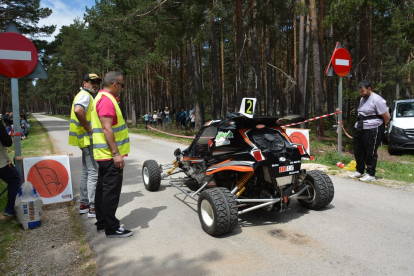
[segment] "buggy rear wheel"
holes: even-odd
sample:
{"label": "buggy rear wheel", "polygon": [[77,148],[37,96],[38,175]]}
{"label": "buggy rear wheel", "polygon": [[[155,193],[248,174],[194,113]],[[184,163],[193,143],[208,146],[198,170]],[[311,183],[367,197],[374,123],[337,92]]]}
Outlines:
{"label": "buggy rear wheel", "polygon": [[198,211],[199,217],[203,230],[207,233],[213,236],[224,234],[232,231],[238,225],[238,209],[233,193],[232,195],[228,189],[222,187],[207,189],[201,193],[198,199]]}
{"label": "buggy rear wheel", "polygon": [[329,176],[323,172],[314,170],[316,171],[309,171],[306,176],[305,181],[304,179],[303,184],[306,184],[310,186],[301,196],[308,194],[310,198],[308,199],[298,199],[298,202],[303,206],[307,208],[315,210],[320,209],[327,206],[333,200],[334,194],[334,187],[332,182]]}
{"label": "buggy rear wheel", "polygon": [[161,171],[156,161],[154,160],[146,160],[143,165],[142,170],[142,176],[144,185],[147,191],[156,191],[160,188],[161,178]]}

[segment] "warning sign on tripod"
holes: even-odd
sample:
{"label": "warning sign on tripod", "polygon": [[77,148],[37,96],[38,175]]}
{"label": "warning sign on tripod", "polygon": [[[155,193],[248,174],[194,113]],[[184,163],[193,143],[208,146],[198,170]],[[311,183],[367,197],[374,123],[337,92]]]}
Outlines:
{"label": "warning sign on tripod", "polygon": [[61,155],[57,156],[29,157],[23,159],[24,178],[32,184],[42,199],[44,204],[50,204],[71,201],[73,197],[69,159],[68,155]]}

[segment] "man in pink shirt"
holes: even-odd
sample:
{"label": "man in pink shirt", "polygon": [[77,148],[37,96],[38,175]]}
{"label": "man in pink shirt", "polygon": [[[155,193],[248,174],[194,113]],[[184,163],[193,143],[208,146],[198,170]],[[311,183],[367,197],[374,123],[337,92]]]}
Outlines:
{"label": "man in pink shirt", "polygon": [[96,209],[96,224],[98,233],[105,231],[107,238],[119,238],[130,237],[133,233],[129,230],[123,229],[115,215],[118,207],[122,187],[123,175],[123,169],[125,165],[124,158],[129,152],[129,139],[128,130],[118,104],[121,91],[124,86],[123,77],[119,72],[112,71],[105,74],[104,81],[104,87],[96,96],[92,113],[92,122],[94,145],[94,156],[98,163],[99,167],[98,181],[96,189],[95,207]]}

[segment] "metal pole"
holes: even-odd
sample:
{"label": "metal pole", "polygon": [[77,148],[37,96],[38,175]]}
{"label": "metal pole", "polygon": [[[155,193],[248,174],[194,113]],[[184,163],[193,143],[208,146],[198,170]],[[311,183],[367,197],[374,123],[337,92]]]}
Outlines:
{"label": "metal pole", "polygon": [[[12,100],[13,122],[13,132],[16,134],[16,133],[20,134],[21,131],[20,120],[19,95],[18,86],[18,79],[16,78],[11,78]],[[20,135],[15,135],[14,138],[15,160],[15,166],[20,176],[21,181],[22,179],[22,160],[16,160],[18,159],[16,158],[21,156],[21,137]]]}
{"label": "metal pole", "polygon": [[338,126],[337,124],[338,132],[338,154],[340,158],[341,156],[342,148],[342,107],[342,77],[339,77],[338,92],[338,111],[341,111],[341,113],[338,114]]}

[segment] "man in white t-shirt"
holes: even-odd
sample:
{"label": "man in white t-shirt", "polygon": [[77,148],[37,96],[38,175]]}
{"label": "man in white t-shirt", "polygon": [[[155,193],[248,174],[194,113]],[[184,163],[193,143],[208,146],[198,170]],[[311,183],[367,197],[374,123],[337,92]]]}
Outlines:
{"label": "man in white t-shirt", "polygon": [[[361,98],[358,110],[357,122],[355,123],[353,140],[354,150],[354,154],[356,161],[356,172],[348,176],[352,178],[358,178],[362,181],[375,181],[376,166],[378,157],[377,152],[378,147],[384,135],[385,125],[387,125],[390,119],[390,116],[386,102],[382,97],[371,90],[371,84],[365,80],[358,85]],[[365,168],[366,170],[366,174],[364,174]]]}
{"label": "man in white t-shirt", "polygon": [[95,195],[98,178],[98,165],[93,155],[93,147],[91,121],[91,114],[94,97],[98,91],[101,80],[96,74],[91,73],[84,75],[83,86],[79,92],[75,97],[72,108],[71,114],[69,138],[69,145],[78,146],[82,152],[82,162],[83,168],[80,185],[80,206],[79,213],[81,214],[88,213],[89,218],[96,218],[95,207]]}

